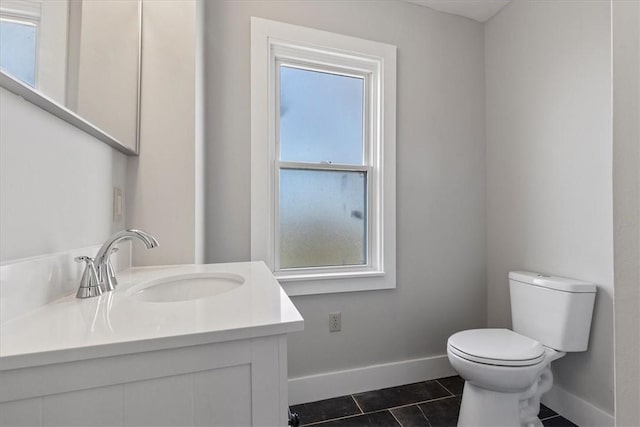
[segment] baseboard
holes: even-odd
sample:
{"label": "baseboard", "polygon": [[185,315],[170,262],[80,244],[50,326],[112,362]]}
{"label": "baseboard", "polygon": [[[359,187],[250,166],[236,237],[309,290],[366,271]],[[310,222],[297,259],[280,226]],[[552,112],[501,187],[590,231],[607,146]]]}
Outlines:
{"label": "baseboard", "polygon": [[435,356],[374,365],[295,378],[290,378],[288,382],[289,390],[289,405],[309,402],[361,392],[449,376],[457,374],[450,365],[446,354]]}
{"label": "baseboard", "polygon": [[547,406],[566,418],[570,420],[581,427],[614,427],[615,423],[615,419],[613,415],[595,406],[583,399],[555,384],[553,388],[542,396],[542,402]]}

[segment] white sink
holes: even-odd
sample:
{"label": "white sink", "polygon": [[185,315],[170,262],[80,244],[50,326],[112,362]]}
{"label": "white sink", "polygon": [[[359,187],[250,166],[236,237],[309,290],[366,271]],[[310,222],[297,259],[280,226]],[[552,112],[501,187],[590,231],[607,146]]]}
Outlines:
{"label": "white sink", "polygon": [[133,299],[140,301],[161,303],[186,301],[210,297],[230,291],[242,285],[245,281],[244,277],[236,274],[217,272],[215,273],[194,273],[171,276],[158,279],[143,283],[133,287],[127,291],[127,295]]}

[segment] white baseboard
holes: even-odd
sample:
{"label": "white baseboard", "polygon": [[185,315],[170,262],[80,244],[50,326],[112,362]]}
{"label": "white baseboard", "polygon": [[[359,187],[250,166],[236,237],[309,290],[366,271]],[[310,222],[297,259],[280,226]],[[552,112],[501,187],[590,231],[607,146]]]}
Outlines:
{"label": "white baseboard", "polygon": [[542,402],[547,406],[555,411],[559,414],[582,427],[614,427],[615,423],[615,419],[613,415],[595,406],[583,399],[555,384],[553,388],[542,396]]}
{"label": "white baseboard", "polygon": [[289,390],[289,405],[309,402],[356,393],[444,377],[456,374],[449,362],[446,354],[430,357],[373,365],[340,371],[329,372],[315,375],[294,378],[290,378],[288,382]]}

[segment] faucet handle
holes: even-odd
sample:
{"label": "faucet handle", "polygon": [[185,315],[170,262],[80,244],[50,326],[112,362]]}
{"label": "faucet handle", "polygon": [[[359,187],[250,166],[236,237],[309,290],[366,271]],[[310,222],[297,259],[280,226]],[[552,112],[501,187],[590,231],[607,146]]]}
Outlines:
{"label": "faucet handle", "polygon": [[86,266],[82,276],[78,290],[76,294],[76,298],[88,298],[101,295],[103,292],[100,286],[97,272],[93,258],[86,256],[80,256],[73,259],[77,262],[85,262]]}

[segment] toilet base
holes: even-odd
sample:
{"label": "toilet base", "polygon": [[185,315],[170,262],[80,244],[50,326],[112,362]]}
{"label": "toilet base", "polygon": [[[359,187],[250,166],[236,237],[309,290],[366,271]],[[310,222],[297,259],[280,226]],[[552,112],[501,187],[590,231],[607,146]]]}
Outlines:
{"label": "toilet base", "polygon": [[463,396],[458,421],[458,427],[513,427],[520,426],[520,413],[519,409],[520,401],[520,395],[515,393],[502,393],[480,388],[466,381],[464,387]]}
{"label": "toilet base", "polygon": [[466,381],[464,388],[458,423],[458,427],[542,427],[542,423],[538,417],[541,396],[551,388],[553,381],[553,376],[548,364],[540,373],[537,381],[526,391],[519,393],[504,393],[481,388]]}

